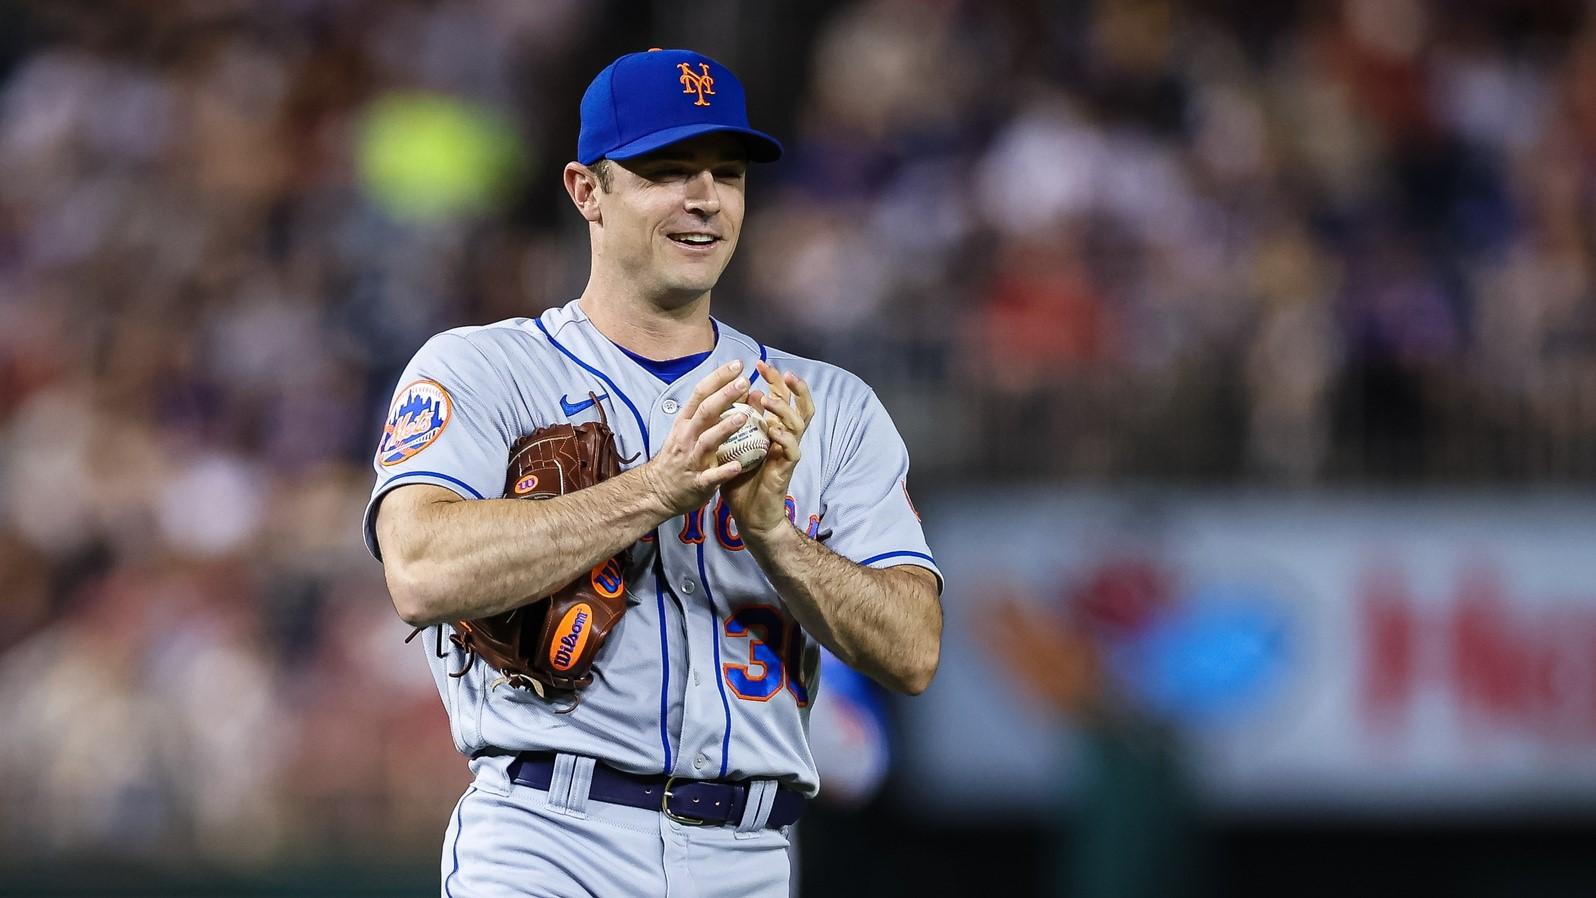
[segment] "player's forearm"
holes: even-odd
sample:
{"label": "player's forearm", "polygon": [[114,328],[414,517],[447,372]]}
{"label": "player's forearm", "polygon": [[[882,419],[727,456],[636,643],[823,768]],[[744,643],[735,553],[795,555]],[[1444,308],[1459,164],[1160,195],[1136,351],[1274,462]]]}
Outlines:
{"label": "player's forearm", "polygon": [[926,578],[901,570],[867,568],[839,555],[790,526],[782,526],[763,538],[745,533],[744,539],[791,613],[806,630],[850,666],[894,690],[916,695],[928,687],[939,663],[942,613],[935,586]]}
{"label": "player's forearm", "polygon": [[412,516],[403,531],[380,529],[389,587],[401,617],[414,626],[427,626],[446,621],[477,618],[502,612],[553,592],[635,542],[669,515],[642,485],[640,472],[630,471],[588,489],[547,500],[506,499],[432,502]]}

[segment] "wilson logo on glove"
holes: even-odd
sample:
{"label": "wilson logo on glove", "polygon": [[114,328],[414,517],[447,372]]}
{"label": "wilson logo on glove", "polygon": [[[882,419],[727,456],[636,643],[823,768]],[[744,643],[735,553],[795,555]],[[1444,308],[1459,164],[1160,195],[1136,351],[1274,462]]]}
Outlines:
{"label": "wilson logo on glove", "polygon": [[[501,674],[491,682],[529,690],[544,699],[570,700],[555,713],[570,713],[579,705],[580,690],[591,684],[595,659],[627,608],[625,578],[630,554],[627,549],[545,596],[528,596],[522,605],[489,617],[457,621],[437,628],[437,655],[444,658],[444,636],[464,654],[460,667],[449,675],[464,678],[479,657]],[[549,500],[593,486],[621,473],[622,466],[638,458],[621,458],[602,406],[590,392],[599,412],[598,422],[547,425],[516,441],[510,448],[504,494],[527,500]]]}
{"label": "wilson logo on glove", "polygon": [[588,625],[592,611],[586,603],[573,605],[561,621],[557,630],[558,636],[551,647],[550,662],[555,669],[561,671],[569,670],[587,641]]}
{"label": "wilson logo on glove", "polygon": [[606,598],[619,598],[625,592],[625,584],[621,566],[617,558],[612,557],[601,564],[594,567],[590,573],[590,581],[593,588],[598,594]]}

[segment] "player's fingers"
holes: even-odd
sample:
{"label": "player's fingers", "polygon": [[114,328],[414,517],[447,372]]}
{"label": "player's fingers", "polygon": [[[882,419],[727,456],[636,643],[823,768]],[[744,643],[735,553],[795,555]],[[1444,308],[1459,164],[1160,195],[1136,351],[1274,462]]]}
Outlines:
{"label": "player's fingers", "polygon": [[736,402],[742,401],[749,388],[749,383],[745,378],[738,377],[731,382],[723,386],[706,397],[689,420],[699,433],[713,426],[720,416]]}
{"label": "player's fingers", "polygon": [[698,383],[683,410],[683,418],[690,418],[695,415],[705,399],[726,385],[733,378],[740,378],[742,367],[742,360],[733,360],[710,373]]}
{"label": "player's fingers", "polygon": [[696,481],[700,489],[710,489],[717,488],[729,482],[739,476],[742,472],[740,462],[732,461],[701,472],[697,475]]}
{"label": "player's fingers", "polygon": [[771,401],[765,403],[767,421],[773,426],[785,426],[797,434],[801,434],[807,428],[807,420],[802,417],[798,409],[788,402]]}
{"label": "player's fingers", "polygon": [[793,463],[797,463],[801,457],[800,441],[796,433],[783,426],[778,425],[770,430],[770,438],[774,446],[780,447],[783,455]]}
{"label": "player's fingers", "polygon": [[789,398],[789,391],[784,385],[782,372],[773,365],[767,362],[762,361],[757,364],[757,369],[762,378],[769,384],[771,395],[785,399]]}
{"label": "player's fingers", "polygon": [[809,386],[804,380],[790,372],[785,375],[785,380],[795,398],[797,407],[806,423],[812,419],[815,413],[815,406]]}
{"label": "player's fingers", "polygon": [[702,458],[706,456],[712,456],[717,448],[729,438],[749,417],[745,414],[741,412],[729,415],[699,436],[694,445],[695,451],[695,458]]}
{"label": "player's fingers", "polygon": [[[769,394],[756,390],[750,392],[747,402],[762,412],[767,429],[783,422],[784,417],[781,413],[781,409],[789,407],[789,402],[782,399],[783,394],[779,391],[784,389],[779,381],[771,382],[767,375],[767,384],[770,388]],[[767,369],[773,373],[774,369],[762,362],[758,364],[761,374],[765,374]],[[790,426],[795,422],[789,418],[786,423]]]}
{"label": "player's fingers", "polygon": [[761,375],[770,383],[770,392],[774,395],[779,396],[785,401],[791,403],[795,401],[791,384],[796,375],[790,372],[784,372],[780,369],[767,363],[761,370]]}
{"label": "player's fingers", "polygon": [[760,390],[752,390],[744,401],[758,410],[764,423],[764,430],[768,433],[769,428],[778,421],[770,410],[775,407],[776,401],[770,396]]}

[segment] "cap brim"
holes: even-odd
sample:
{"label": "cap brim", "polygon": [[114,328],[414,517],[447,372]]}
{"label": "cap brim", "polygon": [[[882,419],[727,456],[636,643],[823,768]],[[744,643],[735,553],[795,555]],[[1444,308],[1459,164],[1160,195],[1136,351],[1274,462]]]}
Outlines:
{"label": "cap brim", "polygon": [[605,157],[620,160],[635,158],[689,138],[710,133],[728,133],[740,136],[747,147],[750,161],[761,163],[775,162],[782,156],[782,145],[771,136],[756,130],[727,125],[695,124],[663,129],[644,136],[605,153]]}

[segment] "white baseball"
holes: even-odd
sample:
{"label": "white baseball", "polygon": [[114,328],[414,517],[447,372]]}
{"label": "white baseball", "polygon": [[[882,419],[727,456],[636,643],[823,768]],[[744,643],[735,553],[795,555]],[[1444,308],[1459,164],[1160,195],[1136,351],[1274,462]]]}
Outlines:
{"label": "white baseball", "polygon": [[737,461],[745,472],[760,464],[766,456],[770,443],[766,429],[767,425],[763,415],[755,408],[745,403],[736,403],[722,414],[721,418],[738,413],[747,414],[747,421],[720,445],[716,454],[716,463],[721,464]]}

